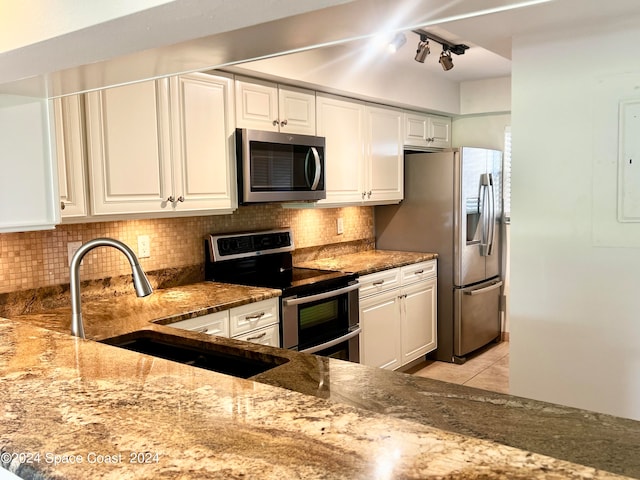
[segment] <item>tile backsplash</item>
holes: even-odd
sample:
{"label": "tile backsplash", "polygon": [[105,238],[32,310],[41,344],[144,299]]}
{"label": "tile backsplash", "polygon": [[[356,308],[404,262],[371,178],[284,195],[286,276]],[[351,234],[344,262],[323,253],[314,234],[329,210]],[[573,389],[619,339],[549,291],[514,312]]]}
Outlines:
{"label": "tile backsplash", "polygon": [[[148,271],[202,264],[204,260],[204,239],[207,234],[291,227],[296,248],[304,251],[311,247],[364,240],[369,242],[374,236],[373,207],[351,207],[328,209],[286,209],[279,205],[265,204],[241,207],[231,215],[119,221],[62,225],[51,231],[0,234],[0,293],[10,292],[69,283],[69,274],[67,244],[71,242],[85,242],[98,237],[111,237],[125,242],[137,253],[139,235],[149,235],[151,257],[139,259],[144,270]],[[103,278],[130,274],[130,268],[124,255],[114,249],[98,248],[85,255],[81,270],[82,280]],[[344,233],[338,236],[336,223],[338,218],[342,218],[344,223]]]}

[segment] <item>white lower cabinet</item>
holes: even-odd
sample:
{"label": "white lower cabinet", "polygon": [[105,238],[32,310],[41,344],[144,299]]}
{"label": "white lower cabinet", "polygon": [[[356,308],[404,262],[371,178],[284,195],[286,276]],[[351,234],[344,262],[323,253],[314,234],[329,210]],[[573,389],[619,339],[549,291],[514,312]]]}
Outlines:
{"label": "white lower cabinet", "polygon": [[238,307],[168,324],[171,327],[242,340],[276,347],[280,347],[279,326],[279,302],[278,297],[248,304]]}
{"label": "white lower cabinet", "polygon": [[437,290],[436,259],[361,277],[360,304],[361,346],[361,364],[388,369],[396,369],[417,359],[436,348],[436,296]]}

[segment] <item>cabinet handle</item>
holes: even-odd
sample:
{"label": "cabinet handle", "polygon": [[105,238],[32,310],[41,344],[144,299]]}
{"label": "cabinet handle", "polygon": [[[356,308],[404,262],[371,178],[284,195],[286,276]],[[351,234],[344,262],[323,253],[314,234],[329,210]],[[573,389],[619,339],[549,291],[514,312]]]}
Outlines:
{"label": "cabinet handle", "polygon": [[247,337],[246,341],[256,340],[262,338],[266,336],[266,332],[262,332],[261,334],[255,336],[249,337]]}
{"label": "cabinet handle", "polygon": [[177,200],[179,202],[184,202],[185,200],[184,195],[183,197],[182,195],[178,197]]}
{"label": "cabinet handle", "polygon": [[367,192],[367,197],[370,198],[372,193],[371,189],[370,191]]}
{"label": "cabinet handle", "polygon": [[260,313],[244,317],[249,321],[258,320],[262,318],[265,314],[265,312],[260,312]]}
{"label": "cabinet handle", "polygon": [[167,200],[168,203],[174,203],[175,201],[175,197],[172,195],[168,197]]}
{"label": "cabinet handle", "polygon": [[414,275],[419,275],[425,272],[424,271],[422,268],[422,270],[416,271],[415,270]]}
{"label": "cabinet handle", "polygon": [[278,126],[279,122],[276,118],[275,121],[274,119],[272,123],[273,125],[274,126]]}
{"label": "cabinet handle", "polygon": [[428,142],[432,142],[434,141],[434,137],[429,137],[431,138],[426,138],[427,143]]}
{"label": "cabinet handle", "polygon": [[64,210],[66,207],[65,203],[62,200],[60,206],[61,210]]}
{"label": "cabinet handle", "polygon": [[381,281],[376,281],[371,284],[374,286],[380,286],[384,284],[384,280],[379,280]]}
{"label": "cabinet handle", "polygon": [[204,333],[208,335],[212,335],[217,334],[222,331],[219,329],[217,329],[210,331],[208,327],[205,327],[200,329],[194,330],[199,333]]}
{"label": "cabinet handle", "polygon": [[281,127],[282,126],[286,126],[288,123],[288,121],[286,119],[280,122]]}

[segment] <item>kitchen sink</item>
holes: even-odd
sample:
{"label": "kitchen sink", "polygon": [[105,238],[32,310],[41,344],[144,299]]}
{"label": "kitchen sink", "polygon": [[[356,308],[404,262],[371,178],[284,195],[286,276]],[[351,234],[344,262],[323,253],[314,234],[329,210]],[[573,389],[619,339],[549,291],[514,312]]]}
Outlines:
{"label": "kitchen sink", "polygon": [[142,330],[102,340],[99,342],[173,361],[242,378],[248,378],[290,361],[285,358],[235,347],[149,330]]}

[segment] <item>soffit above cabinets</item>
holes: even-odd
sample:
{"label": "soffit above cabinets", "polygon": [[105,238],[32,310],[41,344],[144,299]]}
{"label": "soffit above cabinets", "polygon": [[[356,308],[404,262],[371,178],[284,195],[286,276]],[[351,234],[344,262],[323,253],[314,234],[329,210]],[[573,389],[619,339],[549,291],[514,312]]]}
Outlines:
{"label": "soffit above cabinets", "polygon": [[[53,97],[185,72],[200,71],[291,52],[359,40],[382,31],[408,31],[407,51],[417,44],[417,38],[411,38],[411,30],[417,28],[431,30],[441,37],[488,52],[472,64],[471,57],[463,73],[464,55],[456,62],[456,68],[449,73],[461,77],[457,81],[504,76],[504,61],[510,61],[512,37],[566,28],[603,29],[640,16],[640,6],[636,0],[610,0],[606,2],[586,2],[582,0],[476,0],[472,2],[428,0],[275,0],[260,2],[249,0],[193,0],[149,1],[151,8],[115,18],[105,15],[102,22],[0,53],[0,93]],[[0,24],[15,20],[4,12]],[[494,59],[503,68],[496,74]],[[414,64],[412,54],[406,62]]]}

